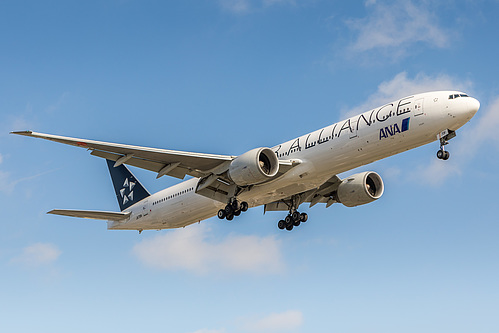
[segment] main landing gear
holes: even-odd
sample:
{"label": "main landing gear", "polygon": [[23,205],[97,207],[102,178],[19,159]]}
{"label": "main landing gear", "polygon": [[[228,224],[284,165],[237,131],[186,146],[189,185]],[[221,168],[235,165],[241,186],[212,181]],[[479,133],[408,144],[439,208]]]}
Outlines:
{"label": "main landing gear", "polygon": [[282,230],[285,229],[289,231],[290,231],[295,227],[299,226],[302,222],[306,222],[308,219],[308,215],[305,213],[299,213],[299,212],[295,210],[295,211],[289,213],[284,220],[280,220],[278,223],[278,228]]}
{"label": "main landing gear", "polygon": [[240,202],[236,199],[235,199],[228,203],[224,209],[220,209],[217,214],[217,215],[220,219],[224,219],[224,218],[230,221],[235,217],[233,216],[238,216],[242,213],[240,212],[245,212],[248,210],[249,206],[247,202]]}

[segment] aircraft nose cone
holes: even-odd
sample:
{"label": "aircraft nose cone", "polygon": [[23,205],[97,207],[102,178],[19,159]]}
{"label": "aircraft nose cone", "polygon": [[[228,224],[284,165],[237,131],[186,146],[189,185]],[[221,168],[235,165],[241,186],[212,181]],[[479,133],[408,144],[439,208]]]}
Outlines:
{"label": "aircraft nose cone", "polygon": [[480,103],[477,99],[470,97],[467,103],[468,105],[469,111],[471,114],[471,116],[474,116],[479,109],[480,107]]}

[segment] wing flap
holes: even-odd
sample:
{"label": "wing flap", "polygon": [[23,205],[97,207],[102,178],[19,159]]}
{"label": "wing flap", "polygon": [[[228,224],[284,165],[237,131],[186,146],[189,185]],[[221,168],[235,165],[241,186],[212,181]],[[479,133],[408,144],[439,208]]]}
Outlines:
{"label": "wing flap", "polygon": [[320,186],[318,188],[307,191],[273,202],[269,203],[264,206],[264,211],[285,211],[294,205],[298,206],[305,202],[310,203],[310,208],[319,203],[325,203],[327,208],[337,201],[334,198],[334,194],[337,190],[341,180],[338,176],[334,175]]}
{"label": "wing flap", "polygon": [[131,213],[129,212],[118,212],[100,211],[78,210],[56,209],[47,212],[50,214],[66,216],[82,218],[101,220],[120,221],[127,219]]}
{"label": "wing flap", "polygon": [[[129,165],[158,173],[162,170],[161,169],[165,167],[165,164],[153,161],[133,157],[126,161],[126,164]],[[113,153],[106,152],[98,150],[91,151],[91,155],[103,158],[109,160],[116,161],[122,157],[122,155]],[[177,166],[166,174],[166,175],[181,179],[185,177],[189,170],[181,166]]]}

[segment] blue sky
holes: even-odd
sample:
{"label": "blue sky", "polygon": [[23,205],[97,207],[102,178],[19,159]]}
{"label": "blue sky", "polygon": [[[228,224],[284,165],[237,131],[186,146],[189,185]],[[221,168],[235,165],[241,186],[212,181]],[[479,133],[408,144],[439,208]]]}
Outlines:
{"label": "blue sky", "polygon": [[[0,1],[0,197],[2,212],[0,243],[0,330],[7,332],[137,332],[222,333],[239,332],[497,332],[499,328],[499,255],[497,205],[499,132],[498,1],[368,1],[271,0],[157,1],[108,0],[100,1]],[[460,89],[481,100],[481,109],[450,144],[451,159],[445,162],[436,159],[437,142],[360,168],[377,172],[385,179],[385,195],[375,203],[351,209],[338,205],[300,208],[309,214],[309,221],[292,232],[279,231],[275,225],[283,213],[264,213],[256,207],[230,223],[213,218],[185,229],[142,232],[107,231],[104,222],[45,215],[52,208],[118,210],[105,162],[83,150],[45,141],[9,135],[9,131],[29,129],[48,133],[169,149],[237,155],[259,146],[272,146],[408,94],[441,89]],[[152,193],[178,181],[133,168],[133,172]]]}

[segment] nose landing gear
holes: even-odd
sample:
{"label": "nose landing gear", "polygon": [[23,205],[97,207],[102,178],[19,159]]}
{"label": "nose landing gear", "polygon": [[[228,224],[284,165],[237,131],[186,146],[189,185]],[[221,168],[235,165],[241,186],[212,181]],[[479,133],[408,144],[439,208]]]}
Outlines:
{"label": "nose landing gear", "polygon": [[436,136],[439,140],[440,144],[440,148],[437,152],[437,158],[440,159],[444,160],[448,160],[450,156],[449,152],[445,150],[444,146],[448,144],[449,143],[448,141],[456,136],[455,131],[449,130],[448,129],[441,132]]}

